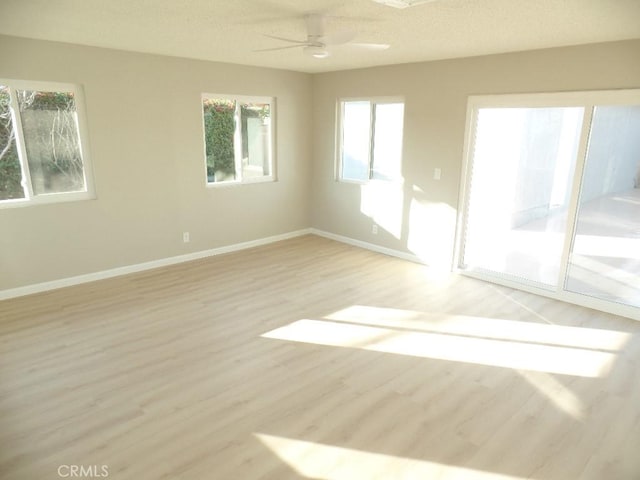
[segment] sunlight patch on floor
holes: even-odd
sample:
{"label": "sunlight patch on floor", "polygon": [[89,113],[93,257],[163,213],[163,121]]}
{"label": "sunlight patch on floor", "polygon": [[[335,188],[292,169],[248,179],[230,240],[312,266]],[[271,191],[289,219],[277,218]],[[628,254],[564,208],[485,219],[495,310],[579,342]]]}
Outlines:
{"label": "sunlight patch on floor", "polygon": [[327,320],[362,324],[370,326],[409,329],[417,331],[432,332],[483,338],[562,346],[596,350],[619,351],[628,341],[631,336],[627,333],[609,330],[553,325],[519,321],[439,313],[428,313],[408,310],[357,305],[353,305],[325,316]]}
{"label": "sunlight patch on floor", "polygon": [[519,375],[528,383],[534,387],[542,394],[557,408],[576,420],[583,421],[587,413],[584,403],[581,399],[552,375],[545,372],[518,371]]}
{"label": "sunlight patch on floor", "polygon": [[253,434],[270,450],[300,475],[317,480],[323,479],[342,480],[385,478],[410,478],[436,480],[519,480],[523,477],[519,477],[420,460],[335,446],[260,433]]}
{"label": "sunlight patch on floor", "polygon": [[499,367],[586,377],[602,377],[608,373],[616,357],[613,353],[578,348],[508,341],[402,329],[390,328],[322,320],[301,319],[290,324],[265,333],[262,337],[282,340],[337,347],[358,348],[363,350]]}

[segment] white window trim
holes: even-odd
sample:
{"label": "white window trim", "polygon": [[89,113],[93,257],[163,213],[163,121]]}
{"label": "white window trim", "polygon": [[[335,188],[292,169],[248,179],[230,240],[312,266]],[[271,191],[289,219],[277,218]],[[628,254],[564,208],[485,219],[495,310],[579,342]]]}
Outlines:
{"label": "white window trim", "polygon": [[[96,197],[88,145],[88,132],[83,88],[79,85],[65,83],[19,80],[0,78],[0,84],[7,86],[10,92],[12,121],[16,130],[16,144],[21,170],[23,187],[25,194],[25,198],[0,200],[0,209],[32,206],[46,204],[95,199]],[[54,92],[70,92],[74,94],[74,98],[76,110],[77,127],[79,136],[80,151],[82,156],[85,191],[71,192],[61,192],[33,195],[32,186],[25,146],[19,109],[15,89]]]}
{"label": "white window trim", "polygon": [[477,115],[480,108],[584,107],[585,111],[579,148],[577,154],[570,204],[570,214],[567,220],[567,235],[564,248],[561,269],[566,276],[568,255],[577,221],[577,208],[585,162],[587,145],[594,106],[608,106],[637,104],[640,98],[640,89],[618,89],[620,90],[582,91],[468,96],[466,125],[458,204],[459,205],[456,226],[454,254],[452,261],[452,271],[460,274],[566,302],[633,319],[640,320],[640,308],[599,299],[588,295],[565,290],[561,280],[556,287],[548,288],[534,282],[517,282],[510,276],[493,272],[466,270],[462,264],[465,230],[469,209],[470,180],[473,158],[474,135],[476,130]]}
{"label": "white window trim", "polygon": [[[335,163],[335,168],[334,177],[337,182],[342,183],[360,185],[365,185],[378,182],[386,183],[401,184],[405,183],[402,175],[393,180],[384,180],[372,178],[373,168],[373,140],[375,133],[375,107],[371,109],[369,149],[369,178],[365,180],[348,179],[342,178],[342,166],[343,133],[342,122],[344,115],[344,104],[347,102],[369,102],[373,105],[400,103],[405,104],[405,98],[398,96],[382,96],[378,97],[346,97],[338,98],[336,108],[336,112]],[[402,158],[399,167],[399,171],[402,172]],[[403,144],[404,142],[404,125],[403,127]]]}
{"label": "white window trim", "polygon": [[[276,141],[276,98],[268,96],[254,96],[207,93],[202,93],[200,101],[200,114],[202,122],[202,131],[205,187],[210,188],[225,188],[249,184],[272,182],[277,181],[276,170],[276,153],[275,149]],[[202,107],[204,99],[219,99],[232,101],[236,101],[236,107],[234,115],[236,128],[234,132],[234,157],[236,173],[236,179],[227,181],[217,182],[208,182],[206,159],[206,136],[204,118]],[[270,123],[269,146],[268,150],[270,169],[270,175],[256,177],[242,178],[242,148],[241,127],[239,102],[254,103],[268,103],[270,106]]]}

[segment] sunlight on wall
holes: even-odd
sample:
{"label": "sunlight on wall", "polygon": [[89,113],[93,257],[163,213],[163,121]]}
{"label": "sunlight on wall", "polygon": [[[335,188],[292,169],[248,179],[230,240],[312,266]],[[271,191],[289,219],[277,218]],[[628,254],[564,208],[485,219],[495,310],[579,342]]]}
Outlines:
{"label": "sunlight on wall", "polygon": [[361,213],[369,217],[384,229],[396,238],[400,240],[402,227],[404,197],[402,184],[398,183],[371,180],[373,181],[361,186]]}
{"label": "sunlight on wall", "polygon": [[283,461],[300,475],[312,479],[351,480],[369,478],[406,478],[442,480],[518,480],[523,477],[512,476],[421,460],[394,456],[386,454],[369,452],[348,448],[260,433],[254,433],[255,437]]}
{"label": "sunlight on wall", "polygon": [[456,210],[448,204],[439,202],[435,203],[427,200],[424,191],[415,184],[412,188],[412,199],[405,198],[402,184],[398,183],[372,180],[367,184],[361,186],[361,202],[360,209],[361,213],[369,217],[394,237],[400,240],[403,232],[404,210],[405,203],[409,201],[408,223],[406,227],[407,235],[407,248],[422,261],[437,270],[450,272],[452,265],[456,220]]}
{"label": "sunlight on wall", "polygon": [[451,270],[452,262],[456,220],[456,210],[446,203],[435,203],[426,201],[421,194],[422,190],[414,185],[413,189],[414,195],[410,203],[407,248],[432,268]]}
{"label": "sunlight on wall", "polygon": [[390,328],[322,320],[303,319],[263,334],[261,337],[336,347],[357,348],[370,351],[515,369],[544,372],[585,377],[599,377],[607,375],[616,357],[613,353],[570,347],[512,341],[499,340],[445,333],[434,333],[408,329]]}

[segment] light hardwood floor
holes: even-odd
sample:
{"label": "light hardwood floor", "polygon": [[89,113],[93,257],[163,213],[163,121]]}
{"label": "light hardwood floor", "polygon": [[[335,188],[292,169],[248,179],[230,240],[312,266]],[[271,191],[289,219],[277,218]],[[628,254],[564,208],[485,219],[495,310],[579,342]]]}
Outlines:
{"label": "light hardwood floor", "polygon": [[[194,479],[456,479],[623,480],[640,478],[640,323],[462,277],[435,274],[425,267],[313,236],[306,236],[246,251],[26,297],[0,302],[0,479],[43,480],[59,478],[59,466],[79,465],[117,480]],[[70,467],[62,467],[60,474],[70,475]]]}

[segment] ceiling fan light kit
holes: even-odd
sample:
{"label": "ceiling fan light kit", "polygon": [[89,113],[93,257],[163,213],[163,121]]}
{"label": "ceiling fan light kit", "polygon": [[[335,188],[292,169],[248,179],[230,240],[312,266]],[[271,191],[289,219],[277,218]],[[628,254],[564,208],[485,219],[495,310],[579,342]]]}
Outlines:
{"label": "ceiling fan light kit", "polygon": [[325,48],[321,46],[308,46],[303,47],[303,53],[314,58],[320,58],[318,59],[326,58],[330,56],[330,52]]}

